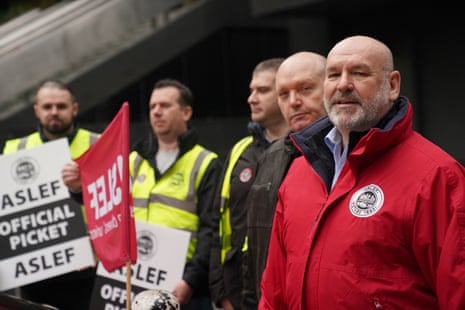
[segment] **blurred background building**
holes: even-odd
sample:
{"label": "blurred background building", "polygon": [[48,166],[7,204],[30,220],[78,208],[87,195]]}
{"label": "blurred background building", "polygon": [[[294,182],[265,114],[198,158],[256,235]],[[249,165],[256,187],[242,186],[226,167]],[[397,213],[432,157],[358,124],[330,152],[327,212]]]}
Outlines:
{"label": "blurred background building", "polygon": [[453,9],[446,5],[433,11],[432,3],[424,2],[420,5],[398,0],[133,0],[76,0],[72,1],[34,0],[0,0],[0,141],[31,132],[36,126],[31,106],[31,93],[38,83],[46,78],[58,78],[69,83],[76,93],[81,107],[79,121],[82,126],[101,132],[112,119],[125,100],[129,102],[131,114],[131,142],[148,130],[147,105],[153,85],[157,79],[168,77],[179,79],[192,88],[195,100],[193,125],[201,131],[201,142],[223,156],[235,140],[246,134],[249,109],[246,101],[251,71],[256,63],[268,57],[285,57],[296,51],[310,50],[326,54],[337,41],[349,35],[364,34],[379,38],[391,47],[395,57],[395,66],[402,72],[402,93],[410,98],[414,106],[414,128],[442,147],[460,161],[465,164],[465,105],[462,101],[461,87],[465,82],[465,46],[460,42],[463,35],[460,19],[451,18]]}

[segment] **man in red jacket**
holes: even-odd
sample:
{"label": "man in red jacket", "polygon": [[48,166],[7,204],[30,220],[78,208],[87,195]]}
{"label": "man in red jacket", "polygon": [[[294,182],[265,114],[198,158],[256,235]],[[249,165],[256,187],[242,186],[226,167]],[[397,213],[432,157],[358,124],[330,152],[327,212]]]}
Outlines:
{"label": "man in red jacket", "polygon": [[324,89],[325,105],[328,115],[300,132],[290,135],[303,156],[294,160],[279,190],[266,268],[261,283],[262,295],[258,309],[465,309],[465,168],[444,151],[412,129],[412,105],[406,97],[400,96],[400,73],[394,69],[391,51],[383,42],[365,36],[355,36],[339,41],[328,54]]}
{"label": "man in red jacket", "polygon": [[[260,283],[262,274],[265,267],[272,223],[276,205],[278,189],[293,159],[300,155],[287,134],[286,136],[273,143],[260,157],[256,164],[256,174],[248,193],[246,202],[247,210],[247,237],[243,251],[242,267],[243,283],[240,310],[257,310],[260,294]],[[309,125],[326,114],[323,101],[323,88],[326,60],[324,56],[313,52],[305,51],[299,51],[286,58],[276,74],[276,90],[279,95],[278,100],[279,107],[289,125],[290,132],[296,132]]]}

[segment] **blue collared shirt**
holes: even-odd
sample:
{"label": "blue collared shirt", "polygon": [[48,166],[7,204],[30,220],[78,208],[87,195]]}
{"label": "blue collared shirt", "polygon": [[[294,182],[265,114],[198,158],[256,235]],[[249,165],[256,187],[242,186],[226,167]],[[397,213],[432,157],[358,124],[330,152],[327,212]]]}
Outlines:
{"label": "blue collared shirt", "polygon": [[335,164],[335,171],[332,183],[331,190],[336,182],[343,167],[347,157],[348,147],[344,148],[343,145],[342,136],[338,130],[334,126],[328,133],[325,137],[324,140],[329,149],[331,150]]}

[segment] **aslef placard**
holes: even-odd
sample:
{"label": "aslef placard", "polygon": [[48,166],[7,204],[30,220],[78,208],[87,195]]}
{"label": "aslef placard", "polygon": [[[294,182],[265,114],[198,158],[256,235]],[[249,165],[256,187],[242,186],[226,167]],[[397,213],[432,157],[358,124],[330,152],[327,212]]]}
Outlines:
{"label": "aslef placard", "polygon": [[[137,262],[131,266],[131,299],[136,294],[146,289],[159,288],[171,291],[178,281],[182,279],[190,237],[190,233],[185,231],[167,227],[164,227],[136,220],[137,243],[138,255]],[[99,263],[97,270],[97,277],[95,282],[91,306],[94,309],[124,309],[127,294],[126,289],[126,268],[122,267],[112,272],[107,272],[105,268]]]}
{"label": "aslef placard", "polygon": [[0,256],[0,291],[7,290],[91,266],[95,264],[93,252],[82,212],[82,206],[70,198],[68,189],[64,184],[61,178],[61,169],[71,159],[67,140],[63,138],[46,143],[39,146],[0,156],[0,174],[2,178],[2,185],[0,189]]}

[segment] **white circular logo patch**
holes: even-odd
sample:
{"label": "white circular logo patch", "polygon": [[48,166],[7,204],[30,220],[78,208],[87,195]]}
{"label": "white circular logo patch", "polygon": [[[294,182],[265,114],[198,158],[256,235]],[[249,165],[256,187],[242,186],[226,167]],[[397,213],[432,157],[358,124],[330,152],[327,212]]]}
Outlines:
{"label": "white circular logo patch", "polygon": [[16,160],[13,164],[11,168],[11,175],[15,181],[21,184],[29,184],[33,182],[39,175],[40,170],[38,162],[34,158],[30,157],[23,157]]}
{"label": "white circular logo patch", "polygon": [[153,257],[156,253],[158,248],[158,241],[156,237],[153,233],[149,231],[144,230],[137,233],[137,241],[138,257],[142,260],[148,260]]}
{"label": "white circular logo patch", "polygon": [[252,177],[252,170],[250,168],[246,168],[242,170],[240,174],[240,181],[244,183],[248,182]]}
{"label": "white circular logo patch", "polygon": [[350,202],[350,211],[354,216],[362,218],[369,217],[373,215],[380,210],[384,202],[384,195],[380,187],[376,185],[372,184],[360,189],[352,195]]}

